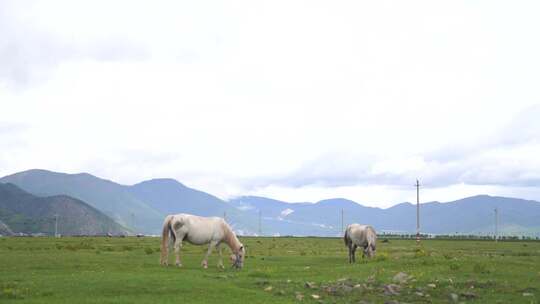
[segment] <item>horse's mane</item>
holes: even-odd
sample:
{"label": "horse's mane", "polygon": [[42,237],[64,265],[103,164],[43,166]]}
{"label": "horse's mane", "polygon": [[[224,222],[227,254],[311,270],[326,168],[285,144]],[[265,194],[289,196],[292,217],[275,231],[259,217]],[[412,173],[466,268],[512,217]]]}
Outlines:
{"label": "horse's mane", "polygon": [[222,227],[224,231],[224,240],[235,253],[239,251],[241,246],[242,246],[240,242],[234,233],[229,225],[225,222],[222,222]]}

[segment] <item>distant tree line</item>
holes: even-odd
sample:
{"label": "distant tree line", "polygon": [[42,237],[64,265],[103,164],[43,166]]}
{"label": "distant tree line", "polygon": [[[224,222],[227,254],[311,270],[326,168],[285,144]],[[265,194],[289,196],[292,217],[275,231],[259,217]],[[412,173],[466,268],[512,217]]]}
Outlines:
{"label": "distant tree line", "polygon": [[[495,235],[486,235],[464,234],[420,234],[420,239],[446,239],[469,240],[495,240]],[[415,234],[404,234],[388,233],[378,234],[378,238],[385,239],[416,239],[417,235]],[[540,241],[540,236],[510,236],[506,235],[504,236],[499,236],[497,240],[506,241],[531,240]]]}

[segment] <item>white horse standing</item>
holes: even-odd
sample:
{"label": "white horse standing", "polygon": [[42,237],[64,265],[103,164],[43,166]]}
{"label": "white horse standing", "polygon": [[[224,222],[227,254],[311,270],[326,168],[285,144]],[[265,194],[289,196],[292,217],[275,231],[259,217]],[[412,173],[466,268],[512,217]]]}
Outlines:
{"label": "white horse standing", "polygon": [[208,258],[215,246],[218,250],[219,254],[219,260],[218,267],[223,268],[222,253],[220,244],[223,242],[229,246],[233,253],[231,259],[233,263],[233,267],[242,268],[245,255],[245,250],[243,245],[238,239],[228,224],[222,218],[216,217],[203,217],[187,214],[178,214],[174,215],[168,215],[165,219],[163,226],[162,236],[161,257],[161,265],[168,265],[169,239],[169,235],[174,243],[174,247],[177,266],[182,266],[180,259],[180,250],[182,246],[182,241],[186,240],[190,243],[196,245],[202,245],[209,244],[208,250],[202,262],[204,268],[208,268]]}
{"label": "white horse standing", "polygon": [[358,247],[363,248],[363,257],[368,255],[369,259],[375,255],[376,247],[376,233],[372,226],[356,224],[352,224],[347,226],[344,236],[344,241],[349,250],[349,263],[355,263],[355,252]]}

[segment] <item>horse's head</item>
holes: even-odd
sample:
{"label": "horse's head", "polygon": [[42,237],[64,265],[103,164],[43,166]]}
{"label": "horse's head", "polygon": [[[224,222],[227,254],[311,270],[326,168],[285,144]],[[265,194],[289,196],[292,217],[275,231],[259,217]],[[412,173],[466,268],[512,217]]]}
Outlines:
{"label": "horse's head", "polygon": [[243,267],[245,255],[245,249],[243,245],[241,244],[238,250],[233,254],[231,256],[232,267],[239,268],[241,269]]}
{"label": "horse's head", "polygon": [[372,244],[370,244],[364,248],[364,253],[367,257],[371,258],[375,256],[376,247]]}

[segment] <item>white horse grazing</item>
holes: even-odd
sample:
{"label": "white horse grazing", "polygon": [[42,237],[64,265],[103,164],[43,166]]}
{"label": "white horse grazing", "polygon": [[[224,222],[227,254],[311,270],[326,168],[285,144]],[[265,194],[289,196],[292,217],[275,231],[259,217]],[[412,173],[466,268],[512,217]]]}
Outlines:
{"label": "white horse grazing", "polygon": [[208,267],[208,258],[214,247],[217,247],[219,254],[219,260],[218,267],[223,268],[222,253],[220,244],[223,242],[229,246],[233,253],[231,260],[233,263],[233,267],[242,268],[245,255],[245,250],[243,245],[238,239],[228,224],[222,218],[216,217],[203,217],[187,214],[178,214],[174,215],[168,215],[165,219],[162,232],[161,261],[161,265],[168,265],[169,239],[169,234],[174,245],[177,266],[182,266],[180,259],[180,249],[182,246],[182,241],[187,240],[190,244],[199,245],[209,244],[208,250],[202,262],[204,268]]}
{"label": "white horse grazing", "polygon": [[349,249],[349,263],[355,263],[355,252],[358,246],[363,248],[363,256],[373,257],[375,255],[376,247],[376,233],[372,226],[356,224],[352,224],[347,226],[344,236],[344,240],[345,244]]}

